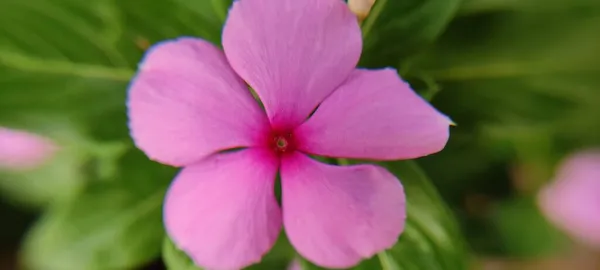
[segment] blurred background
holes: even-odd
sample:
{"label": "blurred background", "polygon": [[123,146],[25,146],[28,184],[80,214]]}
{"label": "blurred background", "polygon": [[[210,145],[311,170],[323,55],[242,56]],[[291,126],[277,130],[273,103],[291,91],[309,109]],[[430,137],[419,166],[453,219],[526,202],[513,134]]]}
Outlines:
{"label": "blurred background", "polygon": [[[586,242],[540,208],[540,192],[557,178],[562,164],[571,155],[600,146],[600,0],[378,0],[362,25],[365,45],[361,67],[396,67],[415,89],[456,123],[445,151],[416,161],[424,175],[411,173],[399,165],[392,168],[408,187],[409,219],[405,242],[393,254],[399,260],[415,260],[413,268],[405,265],[396,269],[541,269],[600,269],[600,248]],[[230,0],[0,0],[0,221],[0,269],[84,270],[163,269],[160,254],[170,252],[161,224],[162,195],[177,170],[151,162],[133,146],[128,134],[125,107],[127,85],[147,47],[159,41],[182,36],[198,36],[219,44],[221,30]],[[286,246],[276,246],[273,257],[285,258],[263,269],[281,269],[291,257]],[[588,204],[591,213],[600,216],[600,202],[597,198],[595,207]],[[172,266],[177,254],[170,257],[170,269],[185,269]],[[428,191],[421,197],[419,190]]]}

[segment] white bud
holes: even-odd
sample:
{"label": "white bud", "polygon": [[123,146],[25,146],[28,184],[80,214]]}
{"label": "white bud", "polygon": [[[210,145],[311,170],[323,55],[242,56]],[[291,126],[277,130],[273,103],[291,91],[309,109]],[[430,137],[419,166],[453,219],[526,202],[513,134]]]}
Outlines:
{"label": "white bud", "polygon": [[351,11],[356,15],[360,21],[364,20],[368,15],[371,9],[375,2],[375,0],[348,0],[348,5]]}

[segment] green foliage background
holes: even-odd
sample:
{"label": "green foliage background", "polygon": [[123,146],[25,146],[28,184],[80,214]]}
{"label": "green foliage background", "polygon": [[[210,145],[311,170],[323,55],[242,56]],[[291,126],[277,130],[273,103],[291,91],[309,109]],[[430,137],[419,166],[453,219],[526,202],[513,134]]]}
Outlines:
{"label": "green foliage background", "polygon": [[[504,256],[530,258],[560,252],[568,241],[562,234],[550,226],[538,212],[534,197],[540,186],[551,179],[555,164],[568,153],[600,144],[600,0],[377,0],[370,15],[363,23],[364,52],[359,65],[366,67],[396,67],[415,89],[456,122],[448,147],[441,153],[414,161],[391,162],[383,164],[402,180],[408,196],[408,222],[405,232],[395,247],[353,268],[397,270],[403,269],[452,270],[468,269],[479,256]],[[0,126],[29,130],[50,137],[64,148],[50,164],[28,173],[0,172],[0,187],[3,203],[0,209],[1,223],[2,252],[14,256],[16,243],[20,242],[20,268],[48,270],[94,270],[139,269],[160,258],[161,251],[168,269],[181,270],[198,269],[164,235],[161,219],[161,207],[164,193],[176,170],[150,161],[132,145],[126,125],[125,102],[126,88],[147,45],[183,35],[201,37],[218,44],[230,0],[1,0],[0,5]],[[284,269],[297,255],[283,236],[264,261],[250,269]],[[305,269],[319,268],[299,258]]]}

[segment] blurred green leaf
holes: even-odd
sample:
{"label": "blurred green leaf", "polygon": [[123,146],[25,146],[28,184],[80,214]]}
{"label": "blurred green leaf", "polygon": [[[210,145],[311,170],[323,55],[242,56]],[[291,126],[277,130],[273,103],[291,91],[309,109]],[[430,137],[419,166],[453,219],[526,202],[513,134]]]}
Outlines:
{"label": "blurred green leaf", "polygon": [[[84,2],[69,0],[61,0],[54,2],[36,0],[30,1],[7,0],[0,2],[0,66],[0,86],[3,90],[0,94],[0,122],[15,113],[24,111],[33,112],[77,112],[81,113],[94,112],[120,105],[123,101],[123,90],[129,78],[133,73],[125,56],[114,48],[109,39],[112,22],[108,22],[103,13],[95,11],[109,9],[112,1],[98,1]],[[84,116],[73,113],[72,118],[78,118]]]}
{"label": "blurred green leaf", "polygon": [[464,3],[461,7],[460,13],[468,14],[484,12],[517,10],[537,13],[542,12],[550,12],[558,10],[573,9],[583,9],[595,6],[598,4],[596,0],[571,0],[567,1],[563,0],[464,0]]}
{"label": "blurred green leaf", "polygon": [[[598,91],[594,91],[600,81],[595,79],[600,72],[600,37],[596,34],[600,29],[600,2],[596,1],[584,9],[558,9],[542,13],[534,13],[519,11],[486,13],[463,16],[454,21],[432,50],[427,51],[414,61],[410,73],[424,73],[436,80],[442,89],[439,104],[443,106],[442,111],[450,114],[459,124],[465,120],[455,118],[455,114],[463,114],[470,121],[476,120],[480,116],[506,122],[530,120],[538,125],[540,118],[553,119],[560,115],[564,115],[565,109],[580,107],[578,103],[585,103],[598,98]],[[520,125],[524,123],[514,122]]]}
{"label": "blurred green leaf", "polygon": [[435,39],[444,29],[458,9],[461,0],[377,0],[370,13],[362,25],[364,43],[363,54],[360,65],[366,67],[398,66],[401,60],[432,43]]}
{"label": "blurred green leaf", "polygon": [[[541,14],[522,12],[498,12],[490,14],[465,16],[454,21],[433,49],[423,54],[415,66],[425,70],[437,80],[445,82],[458,82],[474,80],[513,78],[561,74],[579,74],[600,71],[600,65],[596,60],[600,58],[600,37],[596,34],[600,29],[600,4],[594,6],[584,10],[563,10]],[[552,29],[552,31],[542,31],[545,29]]]}
{"label": "blurred green leaf", "polygon": [[[597,105],[600,95],[600,35],[600,2],[582,0],[518,1],[470,0],[463,6],[480,5],[469,12],[465,12],[454,20],[432,48],[413,60],[408,74],[425,74],[434,79],[441,89],[433,101],[434,106],[452,118],[459,125],[454,128],[445,152],[425,158],[423,163],[432,173],[439,188],[457,204],[463,204],[465,199],[458,196],[484,192],[494,197],[508,195],[513,187],[515,159],[541,167],[541,163],[547,164],[573,150],[600,144],[600,122],[589,120],[600,117],[600,109]],[[546,172],[535,172],[541,178]],[[530,138],[530,142],[524,142],[524,138]]]}
{"label": "blurred green leaf", "polygon": [[209,26],[210,27],[205,27],[205,31],[209,32],[208,36],[215,37],[214,40],[217,44],[220,39],[221,31],[221,27],[224,23],[230,6],[231,6],[233,0],[210,0],[206,1],[174,0],[182,6],[188,8],[197,14],[203,21],[203,25]]}
{"label": "blurred green leaf", "polygon": [[203,1],[189,0],[130,0],[128,1],[114,1],[116,11],[120,12],[119,21],[122,29],[117,42],[119,50],[128,52],[133,57],[134,65],[141,59],[141,52],[149,45],[165,40],[185,36],[199,37],[220,45],[222,25],[232,0],[207,0]]}
{"label": "blurred green leaf", "polygon": [[0,90],[0,126],[20,113],[62,113],[68,115],[70,120],[94,131],[108,129],[102,133],[114,139],[117,135],[123,138],[127,137],[125,125],[115,124],[111,119],[125,114],[126,87],[145,50],[156,42],[181,36],[192,36],[204,38],[214,42],[219,42],[222,20],[222,13],[227,11],[228,0],[197,1],[177,0],[132,0],[128,1],[106,0],[95,0],[84,2],[76,0],[58,0],[50,2],[42,0],[6,0],[0,2]]}
{"label": "blurred green leaf", "polygon": [[25,240],[23,254],[24,264],[30,269],[57,270],[98,270],[129,269],[148,262],[159,255],[163,239],[162,217],[161,212],[164,193],[174,174],[174,169],[151,162],[142,153],[132,150],[121,159],[116,177],[107,181],[92,182],[84,191],[71,201],[61,204],[55,204],[42,217],[34,227]]}
{"label": "blurred green leaf", "polygon": [[193,262],[183,251],[179,250],[168,236],[164,238],[162,252],[162,257],[165,264],[169,270],[201,270],[202,268],[196,266]]}
{"label": "blurred green leaf", "polygon": [[[353,267],[347,269],[358,270],[371,270],[369,269],[378,270],[376,269],[389,270],[387,269],[382,267],[382,265],[378,259],[378,255],[373,257],[362,261],[357,265]],[[302,270],[325,270],[329,268],[325,268],[318,266],[303,258],[300,257],[297,259]]]}
{"label": "blurred green leaf", "polygon": [[563,251],[567,248],[569,242],[567,237],[557,229],[547,222],[538,209],[534,198],[528,197],[513,198],[498,205],[493,214],[493,221],[500,236],[503,245],[506,251],[509,256],[524,257],[537,257]]}
{"label": "blurred green leaf", "polygon": [[407,198],[407,221],[404,233],[402,234],[398,243],[386,253],[378,255],[381,262],[389,268],[397,266],[399,270],[418,269],[438,270],[455,269],[460,270],[468,268],[467,248],[460,230],[452,214],[440,197],[428,178],[414,161],[397,161],[395,162],[385,162],[384,166],[397,176],[403,184]]}
{"label": "blurred green leaf", "polygon": [[[284,233],[281,234],[274,246],[262,259],[260,263],[252,265],[243,269],[250,270],[286,270],[288,267],[295,258],[295,252]],[[182,251],[178,249],[169,237],[165,237],[163,248],[163,259],[166,265],[169,270],[198,270],[202,269],[194,264],[192,260]]]}

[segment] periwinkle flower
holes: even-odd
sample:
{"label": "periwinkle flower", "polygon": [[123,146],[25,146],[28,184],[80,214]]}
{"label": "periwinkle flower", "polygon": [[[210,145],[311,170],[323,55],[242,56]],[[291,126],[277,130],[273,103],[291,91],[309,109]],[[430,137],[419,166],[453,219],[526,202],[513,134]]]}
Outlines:
{"label": "periwinkle flower", "polygon": [[554,181],[542,189],[538,196],[538,200],[541,210],[550,221],[576,239],[591,246],[600,248],[600,149],[590,150],[577,153],[567,158],[558,168]]}
{"label": "periwinkle flower", "polygon": [[50,159],[55,153],[58,148],[50,139],[41,136],[27,131],[0,127],[0,169],[3,169],[15,171],[22,171],[34,169],[42,165]]}
{"label": "periwinkle flower", "polygon": [[[308,155],[375,160],[411,159],[440,151],[448,141],[450,121],[412,91],[393,69],[373,70],[356,69],[362,47],[361,32],[356,18],[342,0],[240,0],[234,2],[223,30],[223,52],[206,41],[192,38],[182,38],[164,42],[151,48],[140,65],[138,73],[130,88],[128,102],[131,134],[137,146],[152,159],[165,164],[184,167],[172,184],[165,198],[164,219],[167,232],[177,246],[188,254],[197,265],[210,269],[239,269],[260,261],[262,256],[271,249],[283,226],[291,243],[302,256],[321,266],[335,268],[349,267],[393,245],[403,230],[406,215],[404,191],[398,179],[383,168],[373,165],[333,166],[314,160]],[[281,208],[273,192],[277,173],[281,177],[282,199]],[[265,109],[252,96],[247,84],[256,92]]]}

